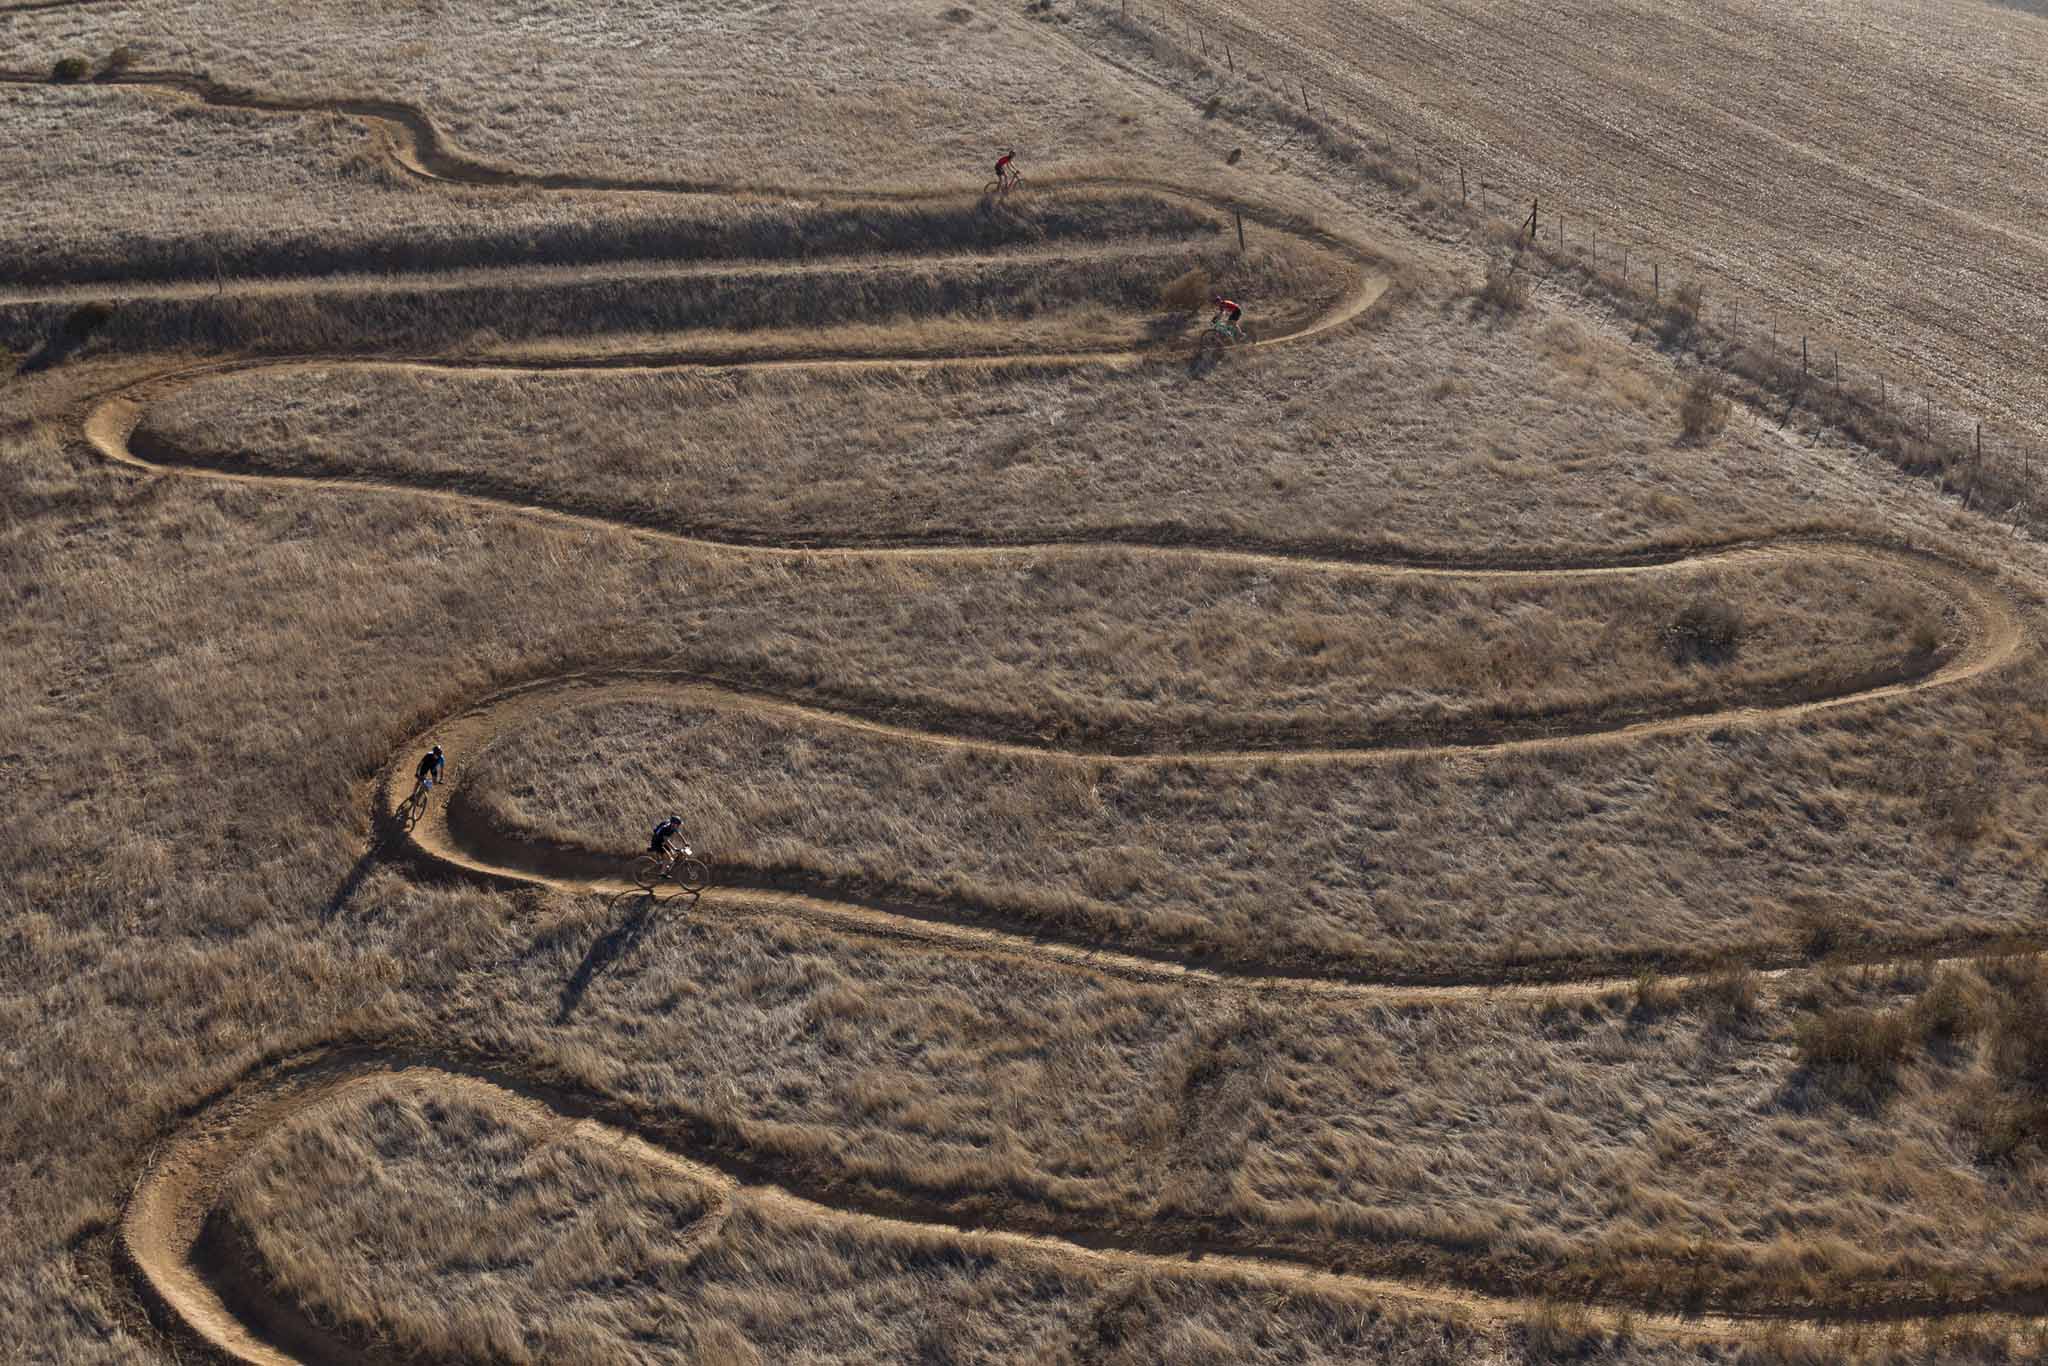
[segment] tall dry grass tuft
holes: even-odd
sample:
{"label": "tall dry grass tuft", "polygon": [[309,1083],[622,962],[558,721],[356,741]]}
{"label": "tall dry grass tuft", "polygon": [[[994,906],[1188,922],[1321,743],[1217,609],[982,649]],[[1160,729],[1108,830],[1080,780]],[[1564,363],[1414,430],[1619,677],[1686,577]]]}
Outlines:
{"label": "tall dry grass tuft", "polygon": [[1697,442],[1722,431],[1726,426],[1732,406],[1724,395],[1721,380],[1714,374],[1701,372],[1686,385],[1679,409],[1682,434],[1687,440]]}
{"label": "tall dry grass tuft", "polygon": [[1161,291],[1160,302],[1164,308],[1177,313],[1195,313],[1205,307],[1212,296],[1212,277],[1206,269],[1196,266],[1169,282]]}
{"label": "tall dry grass tuft", "polygon": [[1701,664],[1721,665],[1735,659],[1744,635],[1744,622],[1740,610],[1724,599],[1703,597],[1688,603],[1660,634],[1674,663],[1682,667]]}
{"label": "tall dry grass tuft", "polygon": [[1489,260],[1484,278],[1475,295],[1479,307],[1500,316],[1521,312],[1528,307],[1534,290],[1531,274],[1520,270],[1520,259],[1518,251],[1514,256]]}
{"label": "tall dry grass tuft", "polygon": [[1800,1022],[1795,1039],[1803,1063],[1823,1075],[1831,1089],[1858,1104],[1874,1104],[1888,1093],[1914,1039],[1913,1021],[1904,1010],[1875,1010],[1857,1005],[1824,1010]]}

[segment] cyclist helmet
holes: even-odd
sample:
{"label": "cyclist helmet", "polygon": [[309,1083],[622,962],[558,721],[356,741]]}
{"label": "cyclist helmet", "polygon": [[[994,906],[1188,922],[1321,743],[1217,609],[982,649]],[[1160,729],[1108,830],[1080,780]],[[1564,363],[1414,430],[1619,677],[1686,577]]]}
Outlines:
{"label": "cyclist helmet", "polygon": [[437,755],[442,753],[441,747],[437,744],[432,747],[431,752],[432,753]]}
{"label": "cyclist helmet", "polygon": [[1217,295],[1212,295],[1211,303],[1221,308],[1227,302],[1224,297],[1219,294]]}

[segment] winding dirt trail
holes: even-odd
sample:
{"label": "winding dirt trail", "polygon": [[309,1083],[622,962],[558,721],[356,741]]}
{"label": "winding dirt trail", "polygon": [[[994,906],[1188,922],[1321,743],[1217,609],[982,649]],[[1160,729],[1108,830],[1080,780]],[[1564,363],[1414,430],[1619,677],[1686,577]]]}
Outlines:
{"label": "winding dirt trail", "polygon": [[[635,1129],[647,1121],[489,1067],[420,1055],[345,1052],[261,1070],[160,1149],[138,1184],[121,1222],[123,1245],[159,1301],[215,1349],[234,1360],[271,1366],[364,1360],[366,1354],[322,1333],[297,1305],[279,1301],[240,1267],[229,1270],[206,1224],[235,1168],[285,1123],[339,1108],[363,1092],[478,1102],[544,1137],[570,1134],[606,1145],[616,1155],[713,1191],[713,1211],[693,1232],[689,1253],[707,1244],[734,1207],[883,1244],[947,1234],[975,1255],[1028,1264],[1130,1270],[1294,1293],[1361,1295],[1415,1311],[1502,1322],[1522,1321],[1538,1307],[1535,1301],[1377,1276],[1326,1270],[1281,1256],[1237,1253],[1217,1247],[1151,1246],[1141,1237],[1105,1231],[1065,1235],[974,1227],[947,1219],[943,1209],[909,1202],[891,1211],[846,1207],[759,1177],[744,1155],[685,1153],[668,1133],[653,1139]],[[1594,1305],[1587,1310],[1589,1325],[1681,1341],[1726,1342],[1791,1315],[1671,1314]]]}
{"label": "winding dirt trail", "polygon": [[[2023,653],[2028,633],[2011,601],[1981,574],[1932,556],[1885,545],[1807,538],[1701,547],[1647,547],[1610,558],[1499,563],[1373,559],[1363,553],[1135,540],[816,546],[753,544],[644,526],[416,481],[296,476],[217,467],[136,434],[147,407],[186,386],[225,374],[338,364],[407,368],[550,371],[717,365],[894,369],[1007,363],[1135,366],[1158,353],[1128,349],[979,356],[822,354],[768,358],[675,351],[533,359],[344,356],[228,361],[170,369],[96,397],[79,413],[83,437],[108,461],[157,474],[311,490],[341,487],[504,507],[522,515],[740,555],[975,560],[1023,552],[1050,557],[1096,553],[1107,543],[1126,553],[1228,564],[1314,563],[1340,572],[1536,581],[1654,573],[1705,562],[1759,562],[1822,554],[1863,559],[1874,573],[1911,575],[1949,599],[1961,624],[1959,647],[1903,673],[1827,696],[1767,699],[1756,705],[1660,715],[1613,726],[1593,719],[1562,734],[1476,733],[1454,742],[1093,754],[889,722],[680,674],[618,668],[549,678],[484,697],[401,748],[375,788],[376,826],[417,861],[459,874],[589,892],[624,892],[617,851],[563,848],[478,829],[462,820],[461,761],[501,735],[567,706],[626,701],[689,703],[766,716],[787,724],[855,730],[893,744],[1112,765],[1198,764],[1224,770],[1281,764],[1368,764],[1405,756],[1619,745],[1735,724],[1779,724],[1864,708],[1979,678]],[[1509,1294],[1334,1272],[1272,1254],[1191,1244],[1170,1228],[1149,1236],[1069,1229],[991,1231],[967,1228],[941,1204],[906,1199],[887,1209],[834,1202],[831,1189],[806,1193],[779,1182],[772,1154],[738,1155],[609,1107],[610,1101],[551,1090],[510,1072],[395,1051],[360,1050],[262,1067],[199,1107],[148,1163],[122,1218],[121,1243],[152,1294],[215,1350],[242,1361],[353,1360],[360,1354],[299,1322],[292,1305],[252,1303],[246,1278],[217,1275],[204,1247],[207,1218],[234,1166],[284,1121],[340,1103],[367,1086],[462,1093],[557,1131],[572,1127],[634,1158],[715,1187],[724,1210],[739,1202],[881,1240],[941,1232],[1002,1256],[1077,1262],[1307,1290],[1331,1288],[1432,1311],[1505,1321],[1528,1315],[1532,1305]],[[1388,1004],[1515,996],[1548,998],[1611,991],[1634,975],[1631,967],[1535,982],[1502,976],[1422,982],[1294,975],[1249,964],[1213,964],[1006,927],[981,908],[840,896],[756,878],[756,885],[715,887],[704,900],[723,915],[765,914],[967,952],[1013,955],[1080,970],[1224,990],[1278,991]],[[242,110],[349,113],[375,129],[395,163],[427,181],[583,191],[825,197],[802,191],[675,181],[532,175],[486,165],[452,147],[422,111],[388,100],[292,100],[243,92],[179,73],[129,72],[95,84],[150,87]],[[1356,270],[1338,302],[1320,316],[1259,346],[1291,345],[1326,335],[1364,316],[1389,288],[1370,247],[1268,215],[1266,224],[1339,252]],[[1730,1339],[1762,1320],[1733,1314],[1674,1317],[1595,1306],[1592,1322],[1675,1339]],[[450,750],[459,775],[408,835],[397,820],[414,751],[430,738]],[[2037,1314],[2039,1305],[1901,1305],[1893,1317],[2007,1310]],[[1229,202],[1146,181],[1094,181],[1226,208]],[[1819,1323],[1856,1314],[1793,1309],[1770,1319]],[[847,196],[843,202],[940,201],[942,194]],[[0,72],[0,80],[44,82],[42,76]],[[290,292],[292,284],[260,283],[246,288]]]}
{"label": "winding dirt trail", "polygon": [[[390,829],[411,789],[410,758],[431,742],[454,755],[477,754],[500,735],[518,733],[567,708],[622,703],[690,705],[744,713],[795,726],[853,731],[905,745],[1061,762],[1141,767],[1198,765],[1219,770],[1369,763],[1458,751],[1480,755],[1619,744],[1722,727],[1737,722],[1789,721],[1845,709],[1875,706],[1898,697],[1979,677],[2017,655],[2026,637],[2008,603],[1953,566],[1908,552],[1837,542],[1794,542],[1713,552],[1664,565],[1801,556],[1818,546],[1868,559],[1876,570],[1914,573],[1952,598],[1964,624],[1964,644],[1944,661],[1930,660],[1910,677],[1856,691],[1779,705],[1664,716],[1619,727],[1457,744],[1403,743],[1103,754],[922,729],[740,689],[680,672],[645,669],[590,670],[509,688],[433,725],[395,758],[378,787],[378,816]],[[1312,975],[1244,963],[1192,961],[1186,954],[1103,943],[1053,927],[1004,928],[1000,910],[903,895],[852,896],[839,889],[806,887],[788,872],[727,868],[703,901],[722,915],[765,914],[808,920],[842,931],[1024,956],[1129,978],[1404,1005],[1481,997],[1553,998],[1565,993],[1596,995],[1627,986],[1648,965],[1627,960],[1590,972],[1584,967],[1399,976],[1334,971]],[[475,817],[458,773],[407,836],[418,854],[448,870],[581,893],[613,894],[635,890],[623,874],[632,852],[524,840],[493,830]],[[1554,570],[1465,570],[1401,567],[1376,572],[1454,577],[1549,578],[1658,572],[1655,565]],[[1967,953],[1983,946],[1964,940],[1915,945],[1917,953]],[[1771,973],[1797,972],[1797,960],[1755,956],[1750,965]],[[1134,553],[1241,560],[1242,553],[1156,549]],[[986,552],[937,548],[915,554],[974,557]]]}

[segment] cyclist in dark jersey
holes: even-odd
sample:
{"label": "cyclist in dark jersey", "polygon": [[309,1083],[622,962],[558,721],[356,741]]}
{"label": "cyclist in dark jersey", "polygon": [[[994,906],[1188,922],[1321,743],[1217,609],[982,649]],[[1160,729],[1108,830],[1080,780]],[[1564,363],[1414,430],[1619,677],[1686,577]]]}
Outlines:
{"label": "cyclist in dark jersey", "polygon": [[1235,302],[1219,295],[1212,297],[1212,303],[1217,311],[1211,325],[1221,321],[1225,323],[1233,335],[1242,338],[1243,334],[1237,326],[1242,316],[1242,307]]}
{"label": "cyclist in dark jersey", "polygon": [[658,857],[667,858],[672,857],[670,843],[680,830],[683,823],[678,815],[671,815],[654,828],[648,852]]}
{"label": "cyclist in dark jersey", "polygon": [[440,780],[444,768],[445,757],[440,746],[435,745],[421,759],[416,769],[416,783],[423,783],[430,788]]}

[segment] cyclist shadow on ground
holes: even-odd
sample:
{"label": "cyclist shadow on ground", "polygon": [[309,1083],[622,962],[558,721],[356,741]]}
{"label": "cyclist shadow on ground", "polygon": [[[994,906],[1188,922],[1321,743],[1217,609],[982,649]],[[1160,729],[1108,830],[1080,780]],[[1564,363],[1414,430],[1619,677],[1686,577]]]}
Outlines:
{"label": "cyclist shadow on ground", "polygon": [[593,981],[636,947],[660,919],[661,901],[648,891],[632,890],[615,895],[608,904],[608,910],[616,914],[622,903],[632,903],[618,923],[592,943],[578,967],[563,987],[554,1023],[565,1024],[581,1003]]}
{"label": "cyclist shadow on ground", "polygon": [[385,841],[373,834],[370,845],[358,858],[341,883],[325,904],[320,913],[320,922],[325,925],[344,913],[373,868],[381,861],[380,856]]}

